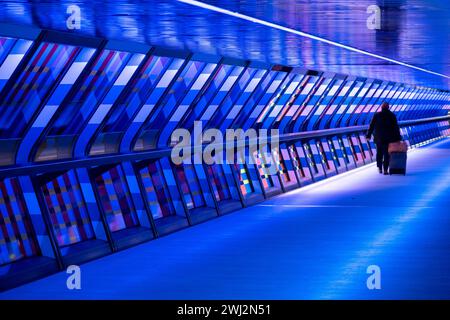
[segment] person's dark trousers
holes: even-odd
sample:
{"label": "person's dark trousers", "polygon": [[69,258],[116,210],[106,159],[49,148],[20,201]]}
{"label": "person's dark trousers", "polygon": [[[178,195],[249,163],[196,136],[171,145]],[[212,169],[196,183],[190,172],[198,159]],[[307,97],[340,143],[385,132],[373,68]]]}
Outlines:
{"label": "person's dark trousers", "polygon": [[390,156],[388,150],[389,143],[378,143],[376,144],[377,148],[377,153],[376,158],[377,162],[377,166],[379,169],[383,168],[385,172],[387,172],[389,165]]}

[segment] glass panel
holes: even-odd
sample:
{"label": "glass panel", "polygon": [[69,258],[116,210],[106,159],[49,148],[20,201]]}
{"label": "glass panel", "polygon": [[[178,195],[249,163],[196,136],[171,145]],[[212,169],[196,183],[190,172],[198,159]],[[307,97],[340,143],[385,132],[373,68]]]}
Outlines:
{"label": "glass panel", "polygon": [[0,180],[0,266],[9,263],[28,257],[31,257],[39,254],[39,250],[35,240],[30,219],[25,204],[23,197],[23,193],[20,187],[18,179],[14,178]]}
{"label": "glass panel", "polygon": [[283,182],[286,183],[291,181],[289,174],[289,172],[286,167],[285,162],[286,161],[282,158],[286,156],[282,153],[284,152],[276,152],[276,154],[278,157],[277,165],[278,169],[278,171],[281,177]]}
{"label": "glass panel", "polygon": [[135,78],[131,84],[131,90],[119,100],[111,114],[102,132],[123,132],[127,127],[133,116],[138,109],[146,100],[158,80],[169,65],[172,59],[169,57],[152,56],[140,70],[139,76]]}
{"label": "glass panel", "polygon": [[253,156],[259,173],[262,184],[264,189],[267,189],[273,187],[274,185],[270,172],[266,164],[266,160],[264,156],[257,152],[254,152]]}
{"label": "glass panel", "polygon": [[205,63],[200,62],[190,61],[184,68],[173,84],[170,87],[169,91],[157,106],[158,110],[154,112],[152,116],[146,121],[145,127],[139,139],[144,139],[146,144],[153,147],[156,147],[157,139],[159,134],[167,123],[169,118],[176,107],[181,101],[189,88],[197,77],[199,73],[204,67]]}
{"label": "glass panel", "polygon": [[238,81],[234,85],[231,90],[226,96],[217,110],[211,118],[209,118],[209,121],[205,128],[220,128],[231,109],[235,103],[239,98],[244,91],[246,86],[250,81],[256,73],[256,69],[252,68],[246,68],[243,72],[239,72],[240,76]]}
{"label": "glass panel", "polygon": [[255,122],[257,117],[265,105],[265,102],[269,100],[277,86],[281,83],[281,80],[285,77],[285,73],[283,72],[270,71],[268,75],[264,79],[256,88],[249,98],[247,102],[243,107],[239,114],[232,123],[231,127],[235,129],[239,128],[246,129],[249,127]]}
{"label": "glass panel", "polygon": [[170,144],[170,137],[173,131],[178,125],[180,121],[191,109],[194,102],[202,91],[208,84],[211,77],[217,65],[213,63],[210,63],[205,65],[205,66],[198,75],[195,81],[186,93],[184,97],[175,111],[171,116],[167,123],[162,130],[161,134],[159,138],[159,146],[167,146],[167,144]]}
{"label": "glass panel", "polygon": [[100,203],[106,216],[107,222],[111,231],[113,232],[132,227],[138,226],[138,221],[128,188],[124,173],[120,166],[116,166],[96,176],[95,181],[98,190]]}
{"label": "glass panel", "polygon": [[17,138],[21,137],[27,125],[31,120],[37,109],[46,98],[48,93],[52,90],[57,80],[74,59],[78,51],[78,48],[71,46],[48,43],[42,43],[37,50],[22,72],[14,85],[1,101],[0,108],[0,138]]}
{"label": "glass panel", "polygon": [[301,164],[294,145],[290,145],[288,148],[288,150],[290,157],[292,160],[292,164],[294,168],[294,169],[301,178],[307,177],[306,176],[306,175]]}
{"label": "glass panel", "polygon": [[89,74],[85,76],[80,87],[68,103],[63,106],[63,110],[50,131],[49,136],[60,135],[77,135],[87,119],[107,92],[114,82],[119,73],[126,64],[132,53],[104,50],[96,60]]}
{"label": "glass panel", "polygon": [[353,116],[354,112],[359,105],[361,100],[363,99],[370,87],[372,83],[372,82],[361,83],[362,87],[356,87],[352,90],[351,94],[356,94],[356,95],[349,103],[349,107],[342,111],[345,111],[339,125],[340,127],[344,127],[349,126],[349,119]]}
{"label": "glass panel", "polygon": [[[232,82],[238,79],[231,74],[233,70],[241,70],[243,67],[236,67],[229,65],[220,65],[216,70],[210,83],[196,103],[194,107],[189,108],[177,124],[177,128],[189,129],[192,132],[194,121],[199,121],[209,112],[214,112],[217,106],[214,106],[214,101],[221,101],[229,90]],[[175,140],[171,140],[171,146],[179,142]]]}
{"label": "glass panel", "polygon": [[163,172],[161,166],[158,161],[150,163],[140,170],[141,177],[146,194],[146,199],[150,207],[154,220],[166,217],[175,215],[176,213],[171,200],[168,188],[164,179]]}
{"label": "glass panel", "polygon": [[14,72],[33,43],[33,41],[21,39],[16,39],[4,37],[0,37],[0,93]]}
{"label": "glass panel", "polygon": [[294,98],[300,93],[300,89],[299,89],[302,85],[303,80],[304,76],[299,74],[295,74],[292,80],[281,95],[277,99],[273,100],[276,101],[274,106],[272,110],[269,114],[264,121],[264,128],[269,128],[274,127],[274,121],[279,122],[286,113],[290,106],[293,102]]}
{"label": "glass panel", "polygon": [[246,165],[242,164],[239,164],[235,163],[234,166],[237,173],[241,192],[243,196],[250,194],[254,192],[253,184],[247,169]]}
{"label": "glass panel", "polygon": [[41,186],[45,201],[49,212],[51,222],[59,246],[62,247],[94,238],[94,234],[89,217],[86,206],[81,193],[80,186],[75,176],[75,172],[72,170],[55,178]]}
{"label": "glass panel", "polygon": [[342,86],[340,91],[338,92],[337,96],[332,102],[332,103],[326,111],[325,113],[320,120],[319,127],[319,129],[331,128],[334,121],[334,118],[338,118],[340,116],[335,116],[340,113],[339,112],[341,105],[346,97],[353,83],[352,81],[346,81],[344,85]]}
{"label": "glass panel", "polygon": [[204,206],[205,204],[203,199],[201,190],[194,168],[193,164],[184,164],[180,165],[174,165],[177,180],[180,184],[183,196],[185,200],[186,205],[189,210],[192,209]]}
{"label": "glass panel", "polygon": [[[287,74],[280,86],[273,93],[273,95],[270,100],[266,105],[263,111],[259,116],[256,122],[258,124],[262,123],[269,117],[274,119],[282,107],[284,103],[287,98],[284,94],[284,90],[292,93],[292,91],[296,88],[299,83],[301,77],[299,75],[291,74]],[[278,106],[277,103],[280,99],[282,100]]]}
{"label": "glass panel", "polygon": [[[255,74],[253,78],[249,81],[245,88],[243,92],[238,99],[231,110],[227,115],[225,120],[221,125],[221,129],[226,129],[230,127],[233,122],[236,123],[240,122],[242,117],[247,113],[243,109],[247,104],[252,107],[257,102],[256,98],[260,95],[262,90],[266,87],[267,79],[271,79],[270,75],[266,77],[264,76],[269,72],[266,70],[258,70]],[[260,84],[263,79],[263,82],[260,86]]]}
{"label": "glass panel", "polygon": [[323,117],[328,106],[335,96],[337,92],[343,81],[341,80],[336,80],[331,83],[328,91],[321,101],[309,120],[307,128],[307,130],[310,130],[317,129],[318,123],[317,123],[319,119]]}
{"label": "glass panel", "polygon": [[213,189],[215,197],[218,202],[224,200],[230,199],[230,194],[227,181],[226,180],[225,174],[221,165],[217,164],[212,165],[207,167],[207,171],[212,184]]}
{"label": "glass panel", "polygon": [[329,86],[332,80],[331,78],[321,78],[321,81],[318,81],[317,85],[315,85],[315,91],[310,98],[301,112],[299,117],[298,117],[294,126],[294,131],[292,132],[297,132],[301,130],[310,130],[313,128],[307,128],[309,121],[310,117],[312,114],[314,109],[319,102],[325,92]]}

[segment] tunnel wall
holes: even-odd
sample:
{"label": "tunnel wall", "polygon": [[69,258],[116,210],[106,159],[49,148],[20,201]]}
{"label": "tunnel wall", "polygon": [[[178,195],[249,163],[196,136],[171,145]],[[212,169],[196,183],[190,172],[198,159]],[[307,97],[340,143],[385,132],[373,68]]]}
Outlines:
{"label": "tunnel wall", "polygon": [[[413,148],[449,135],[450,92],[398,83],[221,57],[95,38],[86,38],[63,33],[15,28],[0,31],[0,289],[5,289],[55,272],[73,264],[79,264],[158,237],[259,202],[271,197],[373,162],[375,145],[364,137],[367,126],[383,100],[388,101],[400,122],[403,139]],[[197,121],[204,129],[219,128],[224,134],[226,129],[278,129],[281,142],[269,155],[258,152],[246,155],[255,163],[212,164],[184,163],[176,165],[171,161],[172,133],[177,127],[193,131]],[[276,166],[275,173],[269,170],[270,159]],[[236,153],[235,158],[247,156]]]}

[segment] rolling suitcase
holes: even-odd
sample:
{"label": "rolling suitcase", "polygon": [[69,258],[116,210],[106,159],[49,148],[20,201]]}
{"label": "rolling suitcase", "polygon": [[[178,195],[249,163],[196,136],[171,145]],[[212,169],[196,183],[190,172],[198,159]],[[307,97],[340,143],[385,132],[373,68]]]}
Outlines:
{"label": "rolling suitcase", "polygon": [[406,173],[407,153],[405,152],[394,152],[390,154],[389,171],[389,175],[396,174],[401,174],[405,175]]}
{"label": "rolling suitcase", "polygon": [[399,141],[395,142],[389,143],[388,147],[388,151],[391,155],[391,153],[400,152],[407,152],[408,148],[408,146],[406,142],[404,141]]}

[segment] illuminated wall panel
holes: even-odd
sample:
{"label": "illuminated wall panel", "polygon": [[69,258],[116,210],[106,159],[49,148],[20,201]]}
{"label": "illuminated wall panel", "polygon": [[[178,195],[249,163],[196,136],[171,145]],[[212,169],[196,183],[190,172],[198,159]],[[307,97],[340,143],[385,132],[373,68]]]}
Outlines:
{"label": "illuminated wall panel", "polygon": [[246,196],[254,192],[253,183],[249,175],[247,167],[245,164],[234,164],[235,169],[238,175],[238,178],[240,190],[243,196]]}
{"label": "illuminated wall panel", "polygon": [[99,102],[99,105],[95,111],[90,117],[81,132],[76,142],[74,149],[74,157],[84,157],[87,152],[87,148],[94,135],[107,116],[113,105],[119,96],[121,94],[141,63],[145,56],[146,55],[137,53],[131,56],[117,77],[115,81],[106,94]]}
{"label": "illuminated wall panel", "polygon": [[258,100],[257,104],[252,107],[250,112],[248,116],[246,117],[242,127],[242,129],[246,130],[251,127],[254,127],[257,120],[261,118],[265,114],[266,114],[270,106],[270,102],[275,93],[278,91],[285,78],[287,77],[287,73],[283,71],[277,72],[262,96]]}
{"label": "illuminated wall panel", "polygon": [[347,136],[343,135],[337,138],[340,146],[344,153],[344,157],[346,160],[346,165],[348,170],[355,168],[357,165],[356,160],[357,160],[355,156],[354,151]]}
{"label": "illuminated wall panel", "polygon": [[[87,48],[78,50],[77,54],[70,66],[65,73],[64,77],[60,77],[60,81],[48,98],[45,105],[41,109],[31,126],[25,134],[17,152],[16,163],[25,163],[29,161],[32,154],[31,146],[35,145],[41,135],[47,126],[74,84],[75,83],[95,52],[95,49]],[[47,160],[45,154],[38,154],[36,160]]]}
{"label": "illuminated wall panel", "polygon": [[365,132],[359,134],[359,140],[363,151],[363,155],[366,163],[372,161],[374,157],[374,156],[372,153],[372,148],[370,144],[367,140],[365,135],[367,134]]}
{"label": "illuminated wall panel", "polygon": [[408,87],[407,90],[404,91],[399,97],[394,107],[391,111],[398,113],[402,110],[404,105],[408,102],[409,98],[415,91],[415,89]]}
{"label": "illuminated wall panel", "polygon": [[20,186],[17,178],[9,178],[0,181],[0,266],[9,263],[28,257],[39,255],[39,249],[35,239],[34,233],[29,214],[24,201],[23,192]]}
{"label": "illuminated wall panel", "polygon": [[290,83],[285,85],[284,91],[279,95],[278,99],[274,99],[274,102],[272,102],[274,105],[270,113],[268,113],[263,123],[263,128],[268,129],[273,127],[275,121],[281,114],[286,112],[289,107],[288,103],[290,102],[292,96],[296,94],[296,92],[301,84],[302,84],[302,80],[305,76],[298,74],[294,74]]}
{"label": "illuminated wall panel", "polygon": [[99,197],[99,202],[106,217],[106,220],[111,232],[114,232],[133,227],[139,226],[139,222],[136,213],[127,184],[125,176],[121,167],[120,166],[116,166],[93,176],[97,189]]}
{"label": "illuminated wall panel", "polygon": [[243,198],[244,204],[249,205],[263,200],[264,199],[262,187],[259,176],[259,173],[255,165],[249,163],[249,157],[253,156],[249,154],[249,150],[239,150],[235,155],[235,160],[232,166],[237,179],[240,191]]}
{"label": "illuminated wall panel", "polygon": [[156,227],[156,233],[161,234],[168,233],[187,226],[188,222],[184,206],[183,205],[180,194],[176,185],[172,170],[170,170],[170,164],[169,159],[165,158],[160,160],[147,161],[137,165],[138,177],[142,185],[142,191],[143,197],[146,202]]}
{"label": "illuminated wall panel", "polygon": [[351,80],[345,80],[347,81],[342,81],[341,85],[336,95],[330,103],[329,107],[327,109],[324,113],[320,118],[317,126],[319,130],[331,128],[331,122],[334,117],[339,111],[342,104],[349,93],[352,86],[354,82]]}
{"label": "illuminated wall panel", "polygon": [[394,95],[391,100],[390,105],[390,110],[394,112],[395,112],[399,102],[401,101],[401,99],[406,93],[409,89],[410,88],[407,88],[402,85],[400,87]]}
{"label": "illuminated wall panel", "polygon": [[355,114],[358,114],[358,110],[360,111],[362,110],[361,105],[362,107],[361,103],[371,87],[373,81],[369,80],[367,80],[357,92],[355,97],[351,102],[340,120],[340,127],[343,127],[350,126],[350,121],[355,118]]}
{"label": "illuminated wall panel", "polygon": [[177,106],[185,96],[186,92],[191,86],[199,75],[205,64],[197,61],[190,61],[183,69],[171,87],[169,92],[158,105],[156,109],[144,125],[143,131],[139,138],[138,144],[144,145],[144,149],[156,148],[160,133],[165,126]]}
{"label": "illuminated wall panel", "polygon": [[254,112],[254,108],[257,108],[258,101],[263,97],[265,93],[270,87],[272,81],[276,79],[279,73],[275,71],[269,71],[258,81],[258,85],[255,84],[252,91],[248,91],[247,87],[243,95],[248,96],[248,99],[242,106],[238,105],[236,112],[230,112],[230,115],[234,115],[234,119],[227,119],[227,121],[231,120],[231,125],[227,126],[227,127],[236,129],[241,128],[246,129],[251,126],[251,122],[248,121],[250,114]]}
{"label": "illuminated wall panel", "polygon": [[305,105],[305,103],[309,98],[311,93],[314,89],[314,85],[319,81],[319,77],[310,75],[311,76],[307,76],[306,83],[303,83],[303,87],[300,93],[298,93],[297,97],[294,101],[289,109],[281,121],[279,125],[279,129],[281,133],[286,133],[290,132],[290,129],[295,121],[302,111]]}
{"label": "illuminated wall panel", "polygon": [[348,114],[348,111],[351,107],[353,102],[356,98],[358,93],[363,88],[364,82],[360,80],[356,80],[351,82],[351,86],[347,94],[343,99],[340,106],[337,109],[335,113],[332,117],[330,121],[329,127],[332,128],[342,127],[342,121],[344,117]]}
{"label": "illuminated wall panel", "polygon": [[323,179],[327,176],[326,175],[323,165],[323,160],[321,155],[316,144],[313,140],[312,140],[302,143],[306,157],[307,157],[308,162],[314,181],[318,181]]}
{"label": "illuminated wall panel", "polygon": [[52,179],[43,185],[41,187],[52,225],[58,245],[61,247],[92,239],[95,237],[86,206],[74,171],[73,170]]}
{"label": "illuminated wall panel", "polygon": [[323,114],[327,113],[329,105],[333,100],[339,89],[343,81],[338,79],[331,81],[329,88],[323,94],[324,96],[320,103],[317,107],[313,112],[307,123],[306,130],[310,131],[318,128],[318,122],[320,118]]}
{"label": "illuminated wall panel", "polygon": [[205,206],[205,202],[202,195],[200,186],[193,165],[189,164],[184,164],[182,165],[174,165],[174,170],[178,183],[179,181],[181,191],[186,205],[189,210],[192,209]]}
{"label": "illuminated wall panel", "polygon": [[[187,110],[177,124],[177,128],[192,129],[195,121],[200,118],[201,115],[210,102],[216,95],[222,84],[234,68],[230,65],[221,64],[214,72],[212,81],[210,81],[207,88],[203,92],[203,93],[194,106],[193,106]],[[176,142],[178,141],[171,141],[171,145]],[[236,80],[235,78],[232,79]]]}
{"label": "illuminated wall panel", "polygon": [[21,62],[33,43],[31,40],[17,39],[5,37],[0,37],[0,93],[12,75],[17,68],[20,62]]}
{"label": "illuminated wall panel", "polygon": [[155,220],[176,215],[176,212],[172,202],[170,194],[165,182],[160,163],[156,161],[150,163],[140,170],[140,173],[145,190],[146,198],[151,209],[152,215]]}
{"label": "illuminated wall panel", "polygon": [[364,115],[364,110],[368,109],[368,105],[375,94],[380,87],[382,82],[378,81],[372,81],[370,86],[365,94],[358,102],[358,104],[348,120],[348,125],[351,126],[357,125],[357,123],[358,119]]}
{"label": "illuminated wall panel", "polygon": [[[81,49],[75,46],[65,45],[48,42],[41,42],[30,55],[18,76],[8,88],[8,92],[0,97],[0,138],[9,139],[4,143],[7,143],[4,154],[11,153],[9,157],[3,156],[0,162],[4,164],[12,164],[14,161],[14,154],[20,143],[19,139],[25,134],[25,130],[31,121],[35,121],[34,125],[43,126],[46,119],[51,116],[52,110],[46,109],[44,115],[34,120],[35,115],[40,109],[42,103],[48,100],[48,95],[52,93],[54,88],[68,69]],[[24,53],[12,52],[18,48],[12,48],[11,54],[5,59],[3,66],[10,68],[17,68],[15,64],[22,60]],[[19,51],[27,51],[32,42],[28,41],[19,44],[18,40]],[[27,161],[29,153],[21,151],[21,158],[27,159],[21,162]],[[2,68],[5,73],[6,79],[10,77],[9,70]],[[36,139],[31,139],[31,144],[26,145],[29,151]],[[10,60],[14,58],[14,62]]]}
{"label": "illuminated wall panel", "polygon": [[417,89],[413,89],[410,93],[406,94],[403,100],[403,103],[399,107],[397,113],[398,118],[401,119],[405,116],[405,112],[408,106],[419,93],[422,90]]}
{"label": "illuminated wall panel", "polygon": [[223,127],[223,122],[228,116],[232,108],[241,95],[244,91],[247,85],[253,78],[257,71],[257,69],[253,68],[246,68],[240,75],[238,80],[235,83],[233,87],[224,99],[219,107],[213,115],[208,119],[203,119],[208,121],[206,125],[205,124],[205,129],[210,128],[219,128]]}
{"label": "illuminated wall panel", "polygon": [[337,174],[337,170],[335,160],[335,155],[332,153],[331,148],[326,139],[317,139],[315,141],[320,154],[321,154],[323,166],[327,176],[328,177],[332,176]]}
{"label": "illuminated wall panel", "polygon": [[425,89],[415,98],[415,102],[407,107],[402,115],[402,119],[412,119],[422,117],[427,117],[437,116],[435,111],[439,108],[440,102],[439,102],[441,94],[437,93],[431,92]]}
{"label": "illuminated wall panel", "polygon": [[430,117],[435,116],[434,110],[438,105],[435,100],[438,99],[439,95],[438,93],[434,93],[427,90],[422,90],[414,99],[414,103],[406,107],[404,111],[399,120],[405,119],[411,119],[429,116]]}
{"label": "illuminated wall panel", "polygon": [[96,58],[88,74],[84,74],[79,80],[79,86],[70,98],[61,107],[61,111],[49,130],[47,135],[40,147],[37,155],[49,153],[60,145],[66,146],[64,150],[60,152],[56,151],[53,155],[47,157],[60,159],[71,157],[73,145],[76,138],[82,131],[87,121],[95,110],[105,95],[109,90],[132,55],[131,53],[104,49]]}
{"label": "illuminated wall panel", "polygon": [[[216,112],[220,112],[218,107],[221,107],[222,103],[227,102],[227,106],[230,107],[233,102],[233,98],[237,98],[238,95],[242,89],[239,85],[239,81],[238,80],[244,72],[245,67],[239,66],[235,66],[229,73],[223,82],[214,96],[210,101],[204,108],[199,116],[193,120],[202,122],[203,127],[207,128],[209,120],[211,119]],[[243,83],[241,83],[242,88],[248,80],[250,75],[244,75]],[[228,95],[232,92],[233,96]],[[217,116],[220,117],[221,113]]]}
{"label": "illuminated wall panel", "polygon": [[121,138],[131,122],[134,116],[139,109],[145,102],[152,91],[157,82],[170,64],[171,58],[152,55],[145,60],[142,67],[137,70],[138,74],[135,78],[131,80],[128,91],[123,95],[118,98],[114,105],[112,110],[100,131],[90,151],[90,155],[109,153],[114,153],[118,152]]}
{"label": "illuminated wall panel", "polygon": [[128,152],[131,150],[142,150],[147,149],[147,147],[142,140],[138,140],[138,143],[134,144],[137,135],[142,126],[154,110],[157,104],[167,90],[185,62],[185,59],[177,58],[172,58],[167,68],[148,97],[145,102],[140,108],[133,118],[131,125],[129,125],[125,133],[121,142],[120,149],[123,152]]}
{"label": "illuminated wall panel", "polygon": [[52,88],[57,78],[76,55],[78,48],[71,46],[67,46],[50,43],[42,43],[22,72],[12,89],[4,97],[0,106],[0,117],[2,119],[1,133],[3,137],[14,138],[20,137],[24,129],[38,107],[47,94]]}
{"label": "illuminated wall panel", "polygon": [[298,182],[295,170],[300,168],[294,168],[293,162],[298,160],[296,159],[292,160],[289,153],[288,148],[283,143],[278,151],[276,150],[272,150],[274,158],[278,161],[276,163],[279,176],[284,189],[287,190],[298,187]]}
{"label": "illuminated wall panel", "polygon": [[336,169],[338,173],[346,172],[347,168],[347,163],[348,161],[344,149],[339,142],[340,141],[336,138],[338,137],[329,137],[328,139],[324,139],[322,140],[327,140],[332,155],[336,165]]}
{"label": "illuminated wall panel", "polygon": [[[262,112],[259,116],[256,122],[257,127],[268,127],[275,119],[278,114],[281,110],[283,106],[283,100],[287,100],[289,95],[296,89],[300,82],[301,76],[295,74],[289,73],[274,93],[270,100],[265,107]],[[291,93],[286,93],[287,89]]]}
{"label": "illuminated wall panel", "polygon": [[207,167],[207,172],[211,180],[211,184],[213,188],[213,192],[217,202],[230,199],[231,197],[224,171],[221,166],[217,164],[214,164]]}
{"label": "illuminated wall panel", "polygon": [[385,101],[389,103],[391,99],[394,94],[396,89],[393,84],[388,84],[386,83],[382,90],[378,95],[378,91],[375,95],[378,97],[373,100],[371,104],[365,111],[365,115],[362,119],[358,119],[360,125],[369,124],[374,114],[380,110],[381,103]]}
{"label": "illuminated wall panel", "polygon": [[175,164],[172,166],[175,178],[178,184],[185,206],[189,213],[191,223],[197,223],[208,219],[217,216],[218,212],[217,212],[215,203],[212,197],[213,197],[209,188],[209,181],[206,179],[211,179],[211,177],[207,178],[202,165],[184,163],[182,164]]}
{"label": "illuminated wall panel", "polygon": [[269,81],[262,79],[266,79],[271,77],[270,75],[266,77],[269,72],[265,70],[258,69],[255,73],[253,77],[248,83],[239,98],[233,106],[233,107],[227,115],[220,125],[220,129],[223,131],[233,125],[233,123],[240,122],[239,117],[243,118],[246,113],[243,109],[245,105],[250,105],[250,101],[254,101],[255,97],[261,94],[262,90],[265,88],[265,84]]}
{"label": "illuminated wall panel", "polygon": [[434,100],[437,96],[437,94],[431,93],[426,89],[422,89],[417,92],[412,98],[412,103],[406,106],[400,115],[399,120],[405,120],[410,119],[414,109],[417,113],[419,116],[421,112],[426,110],[430,117],[434,116],[433,112],[433,108]]}
{"label": "illuminated wall panel", "polygon": [[387,92],[386,90],[388,86],[388,84],[384,82],[379,85],[374,93],[367,102],[362,111],[357,118],[355,124],[357,125],[361,125],[365,123],[369,115],[371,110],[377,102],[379,98],[382,94],[384,92],[388,93]]}
{"label": "illuminated wall panel", "polygon": [[199,73],[195,81],[191,86],[180,103],[175,111],[171,116],[168,121],[166,125],[161,128],[161,132],[158,141],[158,146],[163,147],[170,145],[170,137],[173,131],[177,126],[181,120],[190,109],[193,103],[198,97],[202,91],[202,90],[206,88],[217,66],[217,63],[207,63],[209,64],[204,64],[204,66]]}
{"label": "illuminated wall panel", "polygon": [[261,181],[262,185],[264,189],[269,189],[273,187],[274,187],[273,175],[271,175],[266,163],[267,161],[264,157],[264,156],[257,152],[256,151],[253,155],[254,160],[259,173],[259,177]]}
{"label": "illuminated wall panel", "polygon": [[344,139],[347,138],[353,154],[355,159],[355,162],[358,167],[363,165],[365,164],[364,157],[363,153],[364,151],[359,140],[357,135],[353,134],[352,134],[347,137],[348,136],[344,136]]}
{"label": "illuminated wall panel", "polygon": [[309,184],[313,182],[311,170],[309,165],[308,160],[303,148],[300,143],[296,144],[290,144],[287,148],[289,155],[292,160],[292,164],[295,171],[297,175],[297,178],[300,184],[300,186],[304,186]]}
{"label": "illuminated wall panel", "polygon": [[318,84],[314,87],[312,95],[309,97],[308,101],[299,114],[295,121],[293,125],[293,132],[298,132],[305,131],[309,122],[309,119],[316,107],[320,102],[324,93],[327,91],[332,81],[332,78],[327,78],[323,77],[316,83]]}

